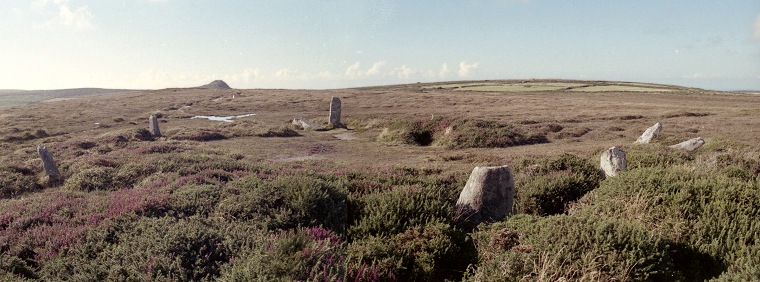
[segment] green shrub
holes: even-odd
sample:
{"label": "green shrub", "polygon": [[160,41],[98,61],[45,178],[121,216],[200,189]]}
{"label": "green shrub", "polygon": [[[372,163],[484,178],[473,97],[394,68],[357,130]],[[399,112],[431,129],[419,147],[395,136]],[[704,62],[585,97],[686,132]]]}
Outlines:
{"label": "green shrub", "polygon": [[387,236],[401,233],[412,227],[426,224],[434,221],[452,222],[454,217],[454,206],[452,202],[444,201],[427,190],[412,186],[398,186],[390,190],[367,195],[356,201],[355,221],[349,228],[349,235],[354,238],[364,238],[372,236]]}
{"label": "green shrub", "polygon": [[90,168],[77,172],[69,178],[65,179],[64,186],[65,189],[75,191],[93,191],[97,190],[104,191],[114,190],[118,188],[114,185],[113,180],[114,169],[109,167],[93,167],[95,168]]}
{"label": "green shrub", "polygon": [[240,194],[228,197],[220,202],[216,212],[224,218],[232,220],[253,220],[261,223],[269,229],[286,229],[298,226],[317,226],[321,225],[332,230],[341,231],[345,229],[346,223],[346,196],[331,183],[311,176],[282,176],[270,182],[261,181],[256,177],[248,177],[229,184],[229,185]]}
{"label": "green shrub", "polygon": [[282,126],[284,127],[269,128],[262,132],[256,134],[256,136],[261,137],[294,137],[301,136],[301,135],[290,127],[286,127]]}
{"label": "green shrub", "polygon": [[549,142],[544,133],[527,134],[514,126],[491,121],[461,119],[451,119],[443,117],[432,117],[428,119],[422,119],[418,121],[397,121],[389,124],[378,139],[385,142],[395,142],[423,146],[435,145],[451,149],[476,148],[495,148],[544,143]]}
{"label": "green shrub", "polygon": [[0,168],[0,198],[8,198],[34,191],[39,191],[42,187],[37,181],[36,172],[33,170],[25,167],[17,166],[4,166]]}
{"label": "green shrub", "polygon": [[494,224],[473,234],[480,258],[480,263],[467,275],[466,280],[481,281],[516,281],[524,279],[543,281],[556,281],[560,280],[579,281],[585,280],[606,281],[616,280],[621,281],[633,280],[674,281],[682,278],[681,273],[674,269],[667,241],[637,225],[618,220],[596,219],[583,219],[564,215],[545,217],[538,217],[527,215],[517,215],[504,222]]}
{"label": "green shrub", "polygon": [[388,236],[371,236],[353,241],[348,248],[348,256],[367,262],[374,262],[378,267],[380,280],[441,281],[452,279],[458,280],[467,266],[475,261],[475,252],[471,242],[463,232],[448,224],[436,221],[421,225],[412,226],[400,233]]}
{"label": "green shrub", "polygon": [[190,184],[192,185],[183,186],[174,190],[170,197],[167,209],[167,213],[178,218],[182,218],[197,215],[206,217],[213,212],[220,199],[220,188],[215,185],[204,185]]}
{"label": "green shrub", "polygon": [[168,131],[166,135],[169,139],[174,140],[179,140],[202,141],[211,141],[227,139],[227,136],[215,129],[207,129],[202,128],[198,129],[184,129],[172,131]]}
{"label": "green shrub", "polygon": [[29,279],[37,279],[39,278],[34,268],[25,261],[17,257],[13,256],[8,256],[4,254],[0,254],[0,281],[25,281]]}
{"label": "green shrub", "polygon": [[584,200],[574,213],[580,216],[608,218],[617,218],[640,223],[650,229],[662,234],[677,243],[687,245],[706,255],[705,259],[692,262],[687,265],[679,265],[680,268],[700,270],[706,278],[712,277],[746,258],[760,256],[760,248],[753,243],[760,240],[760,225],[755,223],[760,215],[760,182],[756,180],[749,181],[718,174],[703,175],[681,171],[677,169],[648,168],[632,171],[607,180],[589,198]]}
{"label": "green shrub", "polygon": [[291,231],[284,231],[274,234],[262,234],[252,239],[254,242],[249,249],[242,251],[242,255],[224,268],[220,281],[366,281],[378,281],[378,270],[376,266],[347,259],[346,254],[346,246],[333,232],[317,227],[311,228],[301,228]]}
{"label": "green shrub", "polygon": [[564,154],[559,156],[546,159],[535,165],[524,164],[517,176],[515,208],[516,212],[540,215],[551,215],[564,213],[571,203],[579,199],[584,195],[597,187],[602,179],[601,173],[595,166],[585,159],[569,154]]}
{"label": "green shrub", "polygon": [[650,145],[634,146],[626,150],[626,157],[628,164],[628,169],[630,170],[642,168],[651,168],[655,167],[662,168],[666,168],[692,161],[694,158],[692,154],[684,150],[676,150],[663,145],[655,144],[648,144]]}
{"label": "green shrub", "polygon": [[176,220],[169,217],[162,218],[141,218],[135,222],[111,226],[110,230],[90,232],[85,242],[68,251],[67,255],[61,255],[55,260],[45,265],[42,272],[45,280],[108,281],[212,281],[220,274],[220,267],[229,261],[230,254],[222,243],[222,236],[206,222],[198,220]]}

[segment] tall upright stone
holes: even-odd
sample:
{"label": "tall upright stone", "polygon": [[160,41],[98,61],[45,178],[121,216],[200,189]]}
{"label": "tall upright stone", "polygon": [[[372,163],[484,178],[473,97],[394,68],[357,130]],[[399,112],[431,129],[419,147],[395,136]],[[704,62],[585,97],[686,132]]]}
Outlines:
{"label": "tall upright stone", "polygon": [[149,131],[154,138],[161,137],[161,133],[159,128],[158,119],[156,116],[157,115],[151,115],[149,119]]}
{"label": "tall upright stone", "polygon": [[627,161],[625,153],[623,150],[617,147],[611,147],[601,154],[600,163],[601,168],[604,172],[606,177],[612,177],[616,176],[619,172],[623,172],[627,171]]}
{"label": "tall upright stone", "polygon": [[468,220],[476,223],[497,221],[502,219],[511,212],[515,194],[514,180],[511,172],[508,166],[496,166],[494,167],[475,167],[470,176],[457,201],[456,206],[460,214]]}
{"label": "tall upright stone", "polygon": [[51,153],[49,152],[44,144],[40,144],[37,148],[38,153],[42,161],[43,168],[45,172],[48,177],[48,181],[51,183],[57,183],[61,181],[62,177],[53,158]]}
{"label": "tall upright stone", "polygon": [[329,124],[335,126],[342,126],[341,119],[341,100],[337,97],[333,96],[331,99],[330,110],[329,120]]}
{"label": "tall upright stone", "polygon": [[703,138],[699,137],[691,139],[688,140],[675,145],[670,146],[670,148],[679,149],[683,149],[690,152],[695,150],[705,144],[705,142]]}
{"label": "tall upright stone", "polygon": [[637,139],[635,143],[643,144],[650,143],[651,141],[659,136],[662,129],[662,126],[660,122],[657,122],[656,124],[649,128]]}

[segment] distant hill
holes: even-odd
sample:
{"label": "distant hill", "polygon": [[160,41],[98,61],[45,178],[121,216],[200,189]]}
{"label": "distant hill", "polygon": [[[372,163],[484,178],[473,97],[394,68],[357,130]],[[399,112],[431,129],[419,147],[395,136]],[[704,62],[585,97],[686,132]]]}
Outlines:
{"label": "distant hill", "polygon": [[221,80],[215,80],[210,83],[199,87],[199,88],[208,89],[232,89],[228,84]]}
{"label": "distant hill", "polygon": [[77,88],[73,89],[49,90],[0,90],[0,108],[10,107],[15,106],[41,102],[54,99],[67,99],[98,95],[131,92],[140,90],[116,89],[88,88]]}

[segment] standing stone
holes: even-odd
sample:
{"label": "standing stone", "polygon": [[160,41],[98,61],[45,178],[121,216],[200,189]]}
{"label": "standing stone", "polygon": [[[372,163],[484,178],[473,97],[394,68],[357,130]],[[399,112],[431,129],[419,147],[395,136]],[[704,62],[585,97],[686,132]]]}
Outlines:
{"label": "standing stone", "polygon": [[149,131],[153,137],[161,137],[161,134],[158,123],[158,119],[155,115],[151,115],[149,119]]}
{"label": "standing stone", "polygon": [[458,211],[470,221],[478,223],[496,221],[502,219],[511,212],[515,193],[514,180],[510,170],[508,166],[498,166],[494,167],[475,167],[472,172],[456,204]]}
{"label": "standing stone", "polygon": [[43,168],[46,174],[49,178],[49,182],[54,183],[61,181],[61,175],[53,158],[50,152],[49,152],[44,144],[39,144],[37,150],[39,155],[42,161]]}
{"label": "standing stone", "polygon": [[612,177],[616,176],[620,172],[627,171],[627,161],[626,156],[624,151],[617,147],[611,147],[602,154],[600,161],[600,165],[605,174],[606,177]]}
{"label": "standing stone", "polygon": [[705,142],[702,137],[698,137],[680,143],[675,145],[670,146],[670,148],[681,149],[683,149],[689,151],[693,151],[705,144]]}
{"label": "standing stone", "polygon": [[655,125],[649,128],[637,139],[635,143],[637,143],[644,144],[649,143],[654,139],[658,137],[662,129],[662,126],[660,122],[657,122]]}
{"label": "standing stone", "polygon": [[331,99],[330,110],[329,120],[329,124],[333,125],[334,126],[342,126],[341,119],[341,100],[337,97],[333,96]]}

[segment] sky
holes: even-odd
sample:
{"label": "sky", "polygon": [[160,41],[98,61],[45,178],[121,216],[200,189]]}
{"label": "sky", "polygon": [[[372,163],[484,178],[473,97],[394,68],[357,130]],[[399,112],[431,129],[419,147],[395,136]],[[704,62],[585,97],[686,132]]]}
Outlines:
{"label": "sky", "polygon": [[512,0],[399,1],[385,0],[308,1],[281,0],[1,0],[0,5],[0,89],[58,89],[87,87],[145,89],[199,86],[220,78],[234,88],[326,89],[436,81],[547,78],[632,81],[671,84],[718,90],[760,90],[760,0],[707,1],[697,0],[586,1]]}

